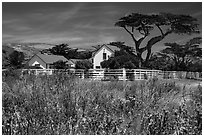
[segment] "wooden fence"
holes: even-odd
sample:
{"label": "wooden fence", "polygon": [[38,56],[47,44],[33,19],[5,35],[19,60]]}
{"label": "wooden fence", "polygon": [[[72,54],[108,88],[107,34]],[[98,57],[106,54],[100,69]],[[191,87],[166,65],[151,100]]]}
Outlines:
{"label": "wooden fence", "polygon": [[23,69],[21,70],[22,74],[28,74],[41,75],[45,74],[50,75],[57,73],[73,74],[81,78],[88,78],[96,80],[137,80],[148,79],[156,77],[160,79],[197,79],[201,80],[202,78],[202,72],[193,72],[173,71],[166,71],[156,70],[136,69],[88,69],[90,70],[76,69],[60,70],[52,69]]}

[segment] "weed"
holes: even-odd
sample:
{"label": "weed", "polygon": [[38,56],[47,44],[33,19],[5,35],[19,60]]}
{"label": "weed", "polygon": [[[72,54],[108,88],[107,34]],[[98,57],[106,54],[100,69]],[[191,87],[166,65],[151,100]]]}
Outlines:
{"label": "weed", "polygon": [[[20,77],[4,75],[3,81],[2,98],[2,134],[25,135],[58,135],[67,134],[74,135],[78,134],[83,135],[112,135],[149,134],[154,135],[179,134],[202,134],[202,87],[200,86],[191,92],[189,100],[181,103],[177,103],[172,100],[182,89],[177,86],[174,82],[163,82],[157,79],[146,80],[142,81],[131,81],[127,82],[119,81],[102,81],[104,82],[85,80],[79,79],[71,75],[65,75],[62,73],[57,73],[51,76],[43,75],[39,76],[27,75],[23,77]],[[8,80],[13,78],[12,83]]]}

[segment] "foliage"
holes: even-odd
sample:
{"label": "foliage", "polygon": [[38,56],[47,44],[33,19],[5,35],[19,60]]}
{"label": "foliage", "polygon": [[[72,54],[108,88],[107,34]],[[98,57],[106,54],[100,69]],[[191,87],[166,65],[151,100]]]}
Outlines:
{"label": "foliage", "polygon": [[115,69],[124,68],[131,69],[138,68],[138,64],[139,64],[138,60],[132,55],[123,50],[119,50],[121,51],[115,51],[115,53],[114,57],[110,57],[109,59],[102,62],[101,63],[102,68],[106,68]]}
{"label": "foliage", "polygon": [[188,71],[195,72],[202,72],[202,60],[199,60],[189,63],[188,67]]}
{"label": "foliage", "polygon": [[173,83],[167,83],[154,79],[147,81],[135,81],[130,83],[118,82],[102,82],[81,80],[71,76],[58,73],[60,74],[49,76],[38,76],[26,75],[21,79],[15,81],[12,86],[8,86],[6,82],[3,80],[2,93],[2,135],[8,134],[17,135],[21,134],[38,135],[57,135],[68,134],[75,135],[79,134],[84,135],[115,135],[152,134],[191,134],[198,135],[202,134],[202,90],[201,86],[193,90],[188,98],[182,103],[180,98],[177,103],[175,96],[181,93],[187,93],[185,90],[178,87]]}
{"label": "foliage", "polygon": [[157,54],[153,55],[152,55],[149,60],[149,62],[147,66],[149,68],[159,70],[172,71],[174,66],[172,65],[174,64],[173,61],[169,60],[168,58],[163,56],[160,56]]}
{"label": "foliage", "polygon": [[65,62],[61,60],[58,61],[53,63],[54,69],[66,69],[67,67],[66,62],[67,64],[66,60]]}
{"label": "foliage", "polygon": [[[162,64],[158,65],[162,67],[164,64],[164,62],[172,65],[171,68],[172,66],[171,70],[180,71],[186,71],[199,70],[200,68],[195,69],[195,67],[193,70],[193,67],[199,66],[199,61],[201,60],[202,56],[202,50],[199,46],[200,43],[201,45],[201,37],[197,37],[190,40],[190,41],[183,45],[182,45],[175,43],[165,43],[165,47],[166,46],[168,47],[164,49],[159,53],[158,54],[157,60],[154,60],[157,61],[158,59],[162,60],[157,63],[157,64],[160,63]],[[154,63],[156,62],[152,62]]]}
{"label": "foliage", "polygon": [[24,58],[25,57],[23,52],[15,51],[15,50],[11,53],[10,53],[6,59],[6,64],[4,61],[3,67],[8,68],[12,68],[17,69],[22,68],[23,64]]}
{"label": "foliage", "polygon": [[[167,13],[151,14],[145,14],[133,13],[131,14],[126,16],[119,19],[114,25],[123,28],[130,36],[132,38],[135,45],[136,55],[140,62],[140,67],[148,64],[150,56],[151,56],[152,48],[155,44],[161,41],[167,36],[172,33],[179,34],[187,34],[198,33],[198,24],[196,23],[197,19],[192,17],[188,15],[178,15]],[[161,34],[152,37],[150,32],[157,29],[160,33]],[[151,36],[146,45],[141,47],[142,43],[150,36]],[[147,52],[146,58],[144,60],[142,57],[143,52]],[[136,39],[136,35],[138,35],[138,34],[142,36],[138,39]]]}
{"label": "foliage", "polygon": [[56,45],[50,49],[48,49],[48,53],[49,52],[55,55],[60,55],[66,57],[68,59],[74,58],[76,54],[78,49],[74,49],[70,48],[68,44],[58,44],[60,45]]}
{"label": "foliage", "polygon": [[91,51],[85,50],[87,51],[78,51],[78,49],[70,48],[68,44],[58,44],[60,45],[55,45],[55,46],[49,49],[43,50],[40,52],[45,53],[50,53],[56,55],[61,55],[67,58],[68,59],[86,59],[90,58],[92,54]]}
{"label": "foliage", "polygon": [[82,61],[77,61],[76,64],[75,68],[78,69],[88,69],[93,68],[93,64],[88,60],[84,60]]}
{"label": "foliage", "polygon": [[78,51],[76,56],[74,57],[77,59],[88,59],[92,57],[92,52],[87,50],[85,51],[79,51],[81,52]]}
{"label": "foliage", "polygon": [[2,81],[6,82],[8,84],[6,85],[12,86],[16,81],[21,79],[21,70],[17,70],[12,68],[8,68],[8,69],[2,72]]}
{"label": "foliage", "polygon": [[117,42],[110,42],[109,45],[115,46],[119,48],[121,50],[119,52],[117,51],[115,56],[120,56],[118,55],[124,54],[135,55],[134,52],[134,48],[129,46],[125,45],[125,42],[121,42],[119,41]]}
{"label": "foliage", "polygon": [[9,67],[9,53],[10,55],[13,51],[14,53],[14,49],[8,46],[2,45],[2,67],[3,69]]}

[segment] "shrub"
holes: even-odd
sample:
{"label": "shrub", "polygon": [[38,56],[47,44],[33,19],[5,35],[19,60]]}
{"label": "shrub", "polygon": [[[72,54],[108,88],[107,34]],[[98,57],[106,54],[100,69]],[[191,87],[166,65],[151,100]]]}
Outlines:
{"label": "shrub", "polygon": [[110,135],[149,134],[158,135],[169,134],[202,134],[202,104],[202,91],[201,86],[190,92],[190,100],[186,101],[181,104],[170,100],[183,90],[173,82],[166,83],[157,79],[146,80],[142,81],[128,81],[130,82],[116,81],[110,82],[92,81],[79,79],[70,75],[64,75],[62,72],[51,76],[44,75],[35,77],[37,76],[28,75],[21,79],[16,79],[9,88],[6,82],[8,81],[3,81],[2,98],[2,134],[12,134],[16,135],[21,134],[37,135],[39,134],[48,135],[46,134],[54,135],[69,134],[74,135],[78,134],[85,135]]}

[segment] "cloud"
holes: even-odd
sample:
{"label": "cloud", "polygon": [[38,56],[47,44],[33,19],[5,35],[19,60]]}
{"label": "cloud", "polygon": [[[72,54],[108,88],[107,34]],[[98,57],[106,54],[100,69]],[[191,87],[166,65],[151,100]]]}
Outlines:
{"label": "cloud", "polygon": [[39,23],[43,22],[43,24],[38,24],[44,26],[48,25],[52,26],[57,25],[59,25],[75,17],[78,13],[83,5],[84,4],[78,4],[78,5],[65,9],[57,9],[59,10],[53,9],[45,10],[41,11],[41,10],[34,13],[32,13],[26,16],[31,19],[31,20],[37,22],[35,23]]}
{"label": "cloud", "polygon": [[91,48],[91,47],[96,45],[107,44],[114,41],[117,41],[117,37],[115,36],[110,35],[112,34],[98,34],[100,35],[96,35],[94,38],[92,35],[86,36],[88,37],[83,37],[83,40],[79,41],[74,41],[70,42],[70,46],[73,47],[87,48]]}
{"label": "cloud", "polygon": [[52,43],[54,44],[59,43],[63,43],[76,42],[76,41],[78,42],[83,40],[83,37],[75,35],[74,36],[71,32],[70,34],[68,33],[52,33],[48,34],[44,33],[43,34],[39,34],[25,35],[16,35],[4,34],[2,35],[4,44],[6,42],[15,42],[30,43],[28,42],[36,43],[34,42],[39,43],[37,42],[46,43]]}
{"label": "cloud", "polygon": [[100,24],[99,26],[99,24],[95,24],[92,22],[93,23],[81,24],[77,24],[76,23],[75,28],[82,29],[87,29],[91,30],[89,29],[94,30],[108,30],[115,29],[115,27],[113,26],[108,25],[104,25]]}
{"label": "cloud", "polygon": [[[17,42],[29,42],[58,43],[67,43],[71,46],[89,47],[94,45],[108,43],[112,41],[123,41],[127,43],[127,45],[134,45],[134,43],[130,36],[121,28],[113,26],[114,24],[119,18],[123,16],[127,13],[137,12],[138,11],[142,13],[150,13],[154,12],[163,11],[176,13],[180,14],[185,12],[194,16],[199,16],[203,12],[195,12],[201,9],[199,8],[189,8],[193,4],[184,4],[185,7],[180,6],[184,3],[173,3],[175,4],[167,3],[160,4],[154,3],[155,4],[149,3],[68,3],[70,2],[62,3],[39,3],[33,4],[23,3],[21,7],[18,6],[18,4],[13,4],[9,9],[5,10],[5,6],[3,7],[2,34],[3,42]],[[175,37],[166,39],[163,41],[173,42],[181,38],[176,36]],[[138,39],[142,36],[138,35],[136,39]],[[200,23],[201,21],[200,17],[199,19]],[[185,9],[184,11],[181,7]]]}
{"label": "cloud", "polygon": [[29,31],[33,30],[27,23],[20,19],[15,19],[11,18],[13,19],[6,19],[2,21],[2,28],[3,34],[6,33],[12,32],[13,33],[20,34],[20,33]]}
{"label": "cloud", "polygon": [[56,43],[54,44],[61,43],[67,43],[76,41],[80,41],[84,39],[80,37],[65,36],[54,34],[52,35],[47,36],[49,35],[45,36],[46,35],[39,35],[29,36],[25,38],[22,38],[22,42],[35,42],[50,43]]}

